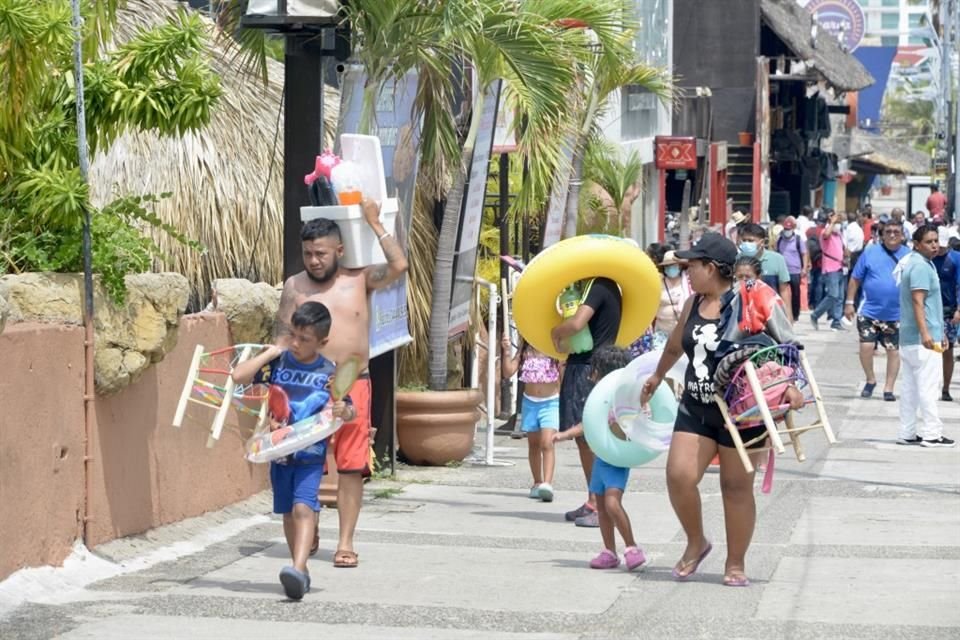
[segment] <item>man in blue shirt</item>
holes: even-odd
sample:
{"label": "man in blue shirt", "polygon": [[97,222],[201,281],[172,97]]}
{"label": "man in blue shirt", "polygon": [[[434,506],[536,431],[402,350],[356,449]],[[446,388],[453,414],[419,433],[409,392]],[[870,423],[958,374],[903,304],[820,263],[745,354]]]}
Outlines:
{"label": "man in blue shirt", "polygon": [[[940,282],[932,260],[938,253],[938,232],[936,226],[924,224],[918,227],[913,236],[913,250],[899,266],[901,319],[900,332],[901,353],[904,375],[901,388],[900,407],[901,424],[897,441],[901,444],[929,447],[953,447],[956,441],[943,436],[943,425],[938,412],[936,388],[942,381],[942,358],[940,354],[945,347],[943,313]],[[921,417],[918,425],[918,411]]]}
{"label": "man in blue shirt", "polygon": [[[852,322],[855,313],[860,342],[860,361],[866,377],[866,381],[860,397],[870,398],[876,385],[874,366],[874,353],[876,345],[884,346],[887,354],[886,373],[883,395],[885,401],[895,401],[894,386],[900,368],[899,345],[900,305],[898,288],[893,274],[899,261],[910,252],[903,244],[904,239],[901,223],[891,220],[884,228],[881,242],[868,246],[860,256],[850,276],[844,308],[844,316]],[[863,285],[863,298],[856,312],[854,303],[858,288]]]}
{"label": "man in blue shirt", "polygon": [[943,354],[943,382],[941,400],[946,401],[953,401],[949,390],[954,368],[954,344],[957,340],[960,320],[960,311],[957,304],[960,285],[960,252],[949,249],[950,234],[946,227],[941,226],[938,230],[939,253],[933,259],[933,263],[937,271],[941,287],[941,296],[944,314],[944,331],[946,339],[946,348]]}

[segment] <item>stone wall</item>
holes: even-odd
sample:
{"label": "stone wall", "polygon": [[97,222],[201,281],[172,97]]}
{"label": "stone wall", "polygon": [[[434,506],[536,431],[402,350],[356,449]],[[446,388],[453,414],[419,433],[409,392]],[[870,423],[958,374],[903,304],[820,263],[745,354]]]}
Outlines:
{"label": "stone wall", "polygon": [[[127,275],[127,297],[124,304],[118,305],[108,298],[100,287],[96,288],[94,297],[95,357],[95,375],[97,391],[102,394],[116,392],[137,379],[152,363],[159,362],[176,343],[178,322],[186,307],[189,292],[186,279],[177,273]],[[18,321],[73,325],[83,325],[83,280],[80,274],[29,273],[2,276],[0,293],[11,307],[11,316]]]}
{"label": "stone wall", "polygon": [[83,434],[84,416],[83,393],[84,361],[82,327],[22,323],[8,325],[0,335],[0,396],[4,404],[0,416],[0,501],[4,513],[0,520],[0,580],[21,567],[60,563],[69,553],[74,541],[80,536],[84,489],[83,466]]}
{"label": "stone wall", "polygon": [[[214,411],[191,404],[181,429],[170,426],[195,347],[201,343],[206,351],[243,341],[264,342],[269,336],[280,294],[271,287],[235,280],[218,282],[221,311],[182,316],[186,301],[186,281],[174,274],[149,274],[128,277],[129,296],[122,308],[110,304],[99,292],[96,297],[96,375],[98,392],[91,431],[88,542],[91,546],[230,505],[268,487],[267,465],[252,465],[243,460],[242,437],[234,430],[226,430],[213,449],[205,446]],[[82,327],[82,278],[63,274],[25,274],[0,276],[0,396],[5,404],[0,416],[0,501],[9,517],[0,518],[0,580],[21,567],[60,564],[81,532],[84,503],[84,333]],[[231,412],[227,424],[251,426]]]}
{"label": "stone wall", "polygon": [[[123,304],[115,304],[98,285],[95,291],[95,375],[97,392],[101,394],[115,393],[138,379],[153,364],[161,361],[176,343],[178,322],[185,310],[189,295],[187,280],[182,275],[171,273],[127,275],[127,297]],[[0,276],[0,333],[6,322],[35,322],[83,326],[83,281],[81,274],[28,273]],[[281,291],[265,283],[253,283],[244,279],[221,279],[214,282],[214,298],[209,309],[223,312],[228,321],[233,343],[263,343],[270,340]]]}

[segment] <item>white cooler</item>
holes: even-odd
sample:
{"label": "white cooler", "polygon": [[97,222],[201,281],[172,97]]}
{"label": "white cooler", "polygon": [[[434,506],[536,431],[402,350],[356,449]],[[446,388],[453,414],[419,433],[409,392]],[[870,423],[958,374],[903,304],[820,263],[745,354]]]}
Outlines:
{"label": "white cooler", "polygon": [[[344,247],[344,255],[340,263],[347,268],[359,268],[386,262],[379,240],[364,219],[360,205],[338,205],[319,207],[307,206],[300,209],[302,223],[317,218],[325,218],[335,221],[339,226]],[[360,168],[363,193],[364,197],[381,203],[380,218],[386,232],[391,234],[395,232],[398,203],[397,198],[386,198],[385,176],[379,139],[375,136],[355,134],[341,134],[341,158],[357,164]]]}

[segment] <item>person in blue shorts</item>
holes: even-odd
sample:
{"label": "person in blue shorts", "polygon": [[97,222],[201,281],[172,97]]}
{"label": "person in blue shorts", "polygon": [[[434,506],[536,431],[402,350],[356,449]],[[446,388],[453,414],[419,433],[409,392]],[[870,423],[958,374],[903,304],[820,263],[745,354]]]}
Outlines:
{"label": "person in blue shorts", "polygon": [[[262,383],[279,386],[287,396],[288,414],[282,421],[271,414],[271,429],[277,429],[317,414],[331,401],[329,390],[335,370],[334,364],[319,353],[328,339],[332,318],[325,304],[310,301],[303,304],[292,314],[290,342],[287,350],[273,344],[253,358],[237,365],[232,372],[233,379],[239,384]],[[271,463],[270,477],[274,495],[274,512],[283,515],[284,532],[293,564],[281,570],[279,579],[288,598],[299,600],[310,590],[310,578],[307,565],[320,507],[318,492],[323,474],[328,442],[324,440]],[[348,398],[333,404],[332,415],[346,421],[354,419],[355,411]]]}
{"label": "person in blue shorts", "polygon": [[[629,476],[629,469],[611,465],[598,456],[594,458],[589,485],[589,492],[597,497],[597,512],[604,549],[589,562],[592,569],[613,569],[619,566],[620,560],[616,550],[615,532],[619,532],[625,544],[624,561],[628,572],[641,567],[647,562],[644,553],[636,544],[629,518],[622,505],[622,499]],[[595,349],[590,360],[590,379],[594,384],[610,373],[628,365],[631,359],[629,350],[611,345]],[[554,436],[558,442],[583,437],[582,423]],[[626,438],[615,422],[609,426],[619,437]]]}
{"label": "person in blue shorts", "polygon": [[554,499],[553,481],[555,466],[555,452],[554,437],[560,425],[559,397],[560,377],[560,366],[558,361],[538,351],[521,339],[514,357],[509,356],[511,346],[509,335],[502,338],[503,355],[501,368],[503,377],[507,380],[519,370],[519,381],[523,383],[522,418],[521,428],[526,437],[528,445],[528,459],[534,483],[529,492],[529,498],[550,502]]}
{"label": "person in blue shorts", "polygon": [[954,345],[957,341],[960,321],[960,308],[958,308],[958,299],[960,299],[960,252],[950,248],[950,234],[947,227],[941,225],[938,229],[938,241],[939,249],[938,253],[933,259],[933,264],[937,271],[941,287],[941,296],[944,314],[944,330],[946,347],[942,355],[943,365],[943,380],[941,400],[948,402],[954,400],[949,391],[954,371]]}

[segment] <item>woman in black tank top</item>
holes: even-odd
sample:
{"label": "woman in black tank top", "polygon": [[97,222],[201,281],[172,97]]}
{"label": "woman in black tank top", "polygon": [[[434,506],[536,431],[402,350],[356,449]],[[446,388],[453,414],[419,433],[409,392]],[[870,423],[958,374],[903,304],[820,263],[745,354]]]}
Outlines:
{"label": "woman in black tank top", "polygon": [[687,547],[672,571],[676,580],[683,580],[694,574],[713,547],[704,533],[698,485],[712,458],[719,453],[721,486],[727,537],[727,554],[723,584],[730,586],[746,586],[745,557],[753,531],[756,511],[753,490],[754,475],[745,471],[732,442],[714,398],[713,378],[717,363],[715,354],[722,333],[721,318],[724,307],[730,300],[736,249],[732,242],[716,233],[706,233],[692,250],[677,252],[677,257],[686,260],[690,285],[697,295],[688,300],[678,325],[671,335],[656,371],[644,385],[641,402],[646,403],[667,372],[684,353],[690,360],[684,378],[684,387],[667,462],[667,482],[670,501],[687,536]]}

